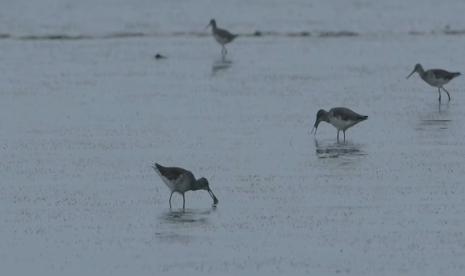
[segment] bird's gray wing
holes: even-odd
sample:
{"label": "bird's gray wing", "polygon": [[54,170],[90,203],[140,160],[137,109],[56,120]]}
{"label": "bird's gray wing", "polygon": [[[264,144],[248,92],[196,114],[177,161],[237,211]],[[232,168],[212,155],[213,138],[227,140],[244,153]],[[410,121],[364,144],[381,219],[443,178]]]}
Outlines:
{"label": "bird's gray wing", "polygon": [[159,173],[164,177],[170,180],[176,180],[181,177],[181,176],[187,172],[187,170],[181,168],[175,167],[164,167],[158,164],[155,164],[155,168],[158,169]]}
{"label": "bird's gray wing", "polygon": [[216,31],[219,36],[227,38],[229,40],[231,40],[237,37],[237,35],[235,34],[233,34],[228,31],[224,29],[217,28],[217,30]]}
{"label": "bird's gray wing", "polygon": [[454,73],[441,69],[431,69],[430,72],[432,72],[435,77],[435,78],[440,79],[450,80],[457,76],[458,74],[459,73]]}
{"label": "bird's gray wing", "polygon": [[361,115],[355,112],[348,108],[342,107],[338,107],[331,109],[331,110],[336,118],[337,116],[343,120],[360,120],[366,118],[366,116]]}

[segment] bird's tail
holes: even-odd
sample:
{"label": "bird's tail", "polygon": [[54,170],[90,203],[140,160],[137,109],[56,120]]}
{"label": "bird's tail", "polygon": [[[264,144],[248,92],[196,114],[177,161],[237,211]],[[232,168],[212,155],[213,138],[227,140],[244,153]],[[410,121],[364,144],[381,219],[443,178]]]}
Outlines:
{"label": "bird's tail", "polygon": [[368,116],[361,116],[361,119],[362,121],[368,119]]}
{"label": "bird's tail", "polygon": [[460,76],[462,74],[459,72],[454,72],[453,74],[452,72],[453,78]]}
{"label": "bird's tail", "polygon": [[160,173],[163,168],[162,166],[157,163],[153,163],[155,164],[151,167],[158,173]]}

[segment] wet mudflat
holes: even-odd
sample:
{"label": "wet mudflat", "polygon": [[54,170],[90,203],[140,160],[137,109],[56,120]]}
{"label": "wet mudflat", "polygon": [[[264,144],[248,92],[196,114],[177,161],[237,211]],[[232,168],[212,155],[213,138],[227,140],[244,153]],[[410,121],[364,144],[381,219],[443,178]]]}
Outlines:
{"label": "wet mudflat", "polygon": [[[458,275],[464,271],[465,230],[465,151],[463,135],[465,112],[464,79],[458,78],[447,85],[453,100],[438,105],[436,89],[428,86],[417,76],[404,79],[418,61],[426,67],[441,67],[455,71],[464,71],[457,61],[465,46],[463,35],[428,34],[416,35],[400,32],[336,37],[289,37],[283,36],[241,37],[228,47],[229,53],[224,59],[210,36],[166,36],[65,40],[0,39],[2,86],[0,93],[1,176],[0,195],[0,256],[2,269],[10,273],[127,275],[283,274],[357,275]],[[207,192],[186,193],[186,211],[181,211],[182,197],[174,194],[172,211],[168,207],[169,191],[150,166],[155,162],[189,168],[197,177],[206,176],[220,202],[215,209]],[[345,105],[370,118],[347,131],[347,143],[336,143],[336,130],[328,124],[320,124],[316,138],[310,134],[318,109]],[[168,58],[157,60],[153,58],[158,51]]]}

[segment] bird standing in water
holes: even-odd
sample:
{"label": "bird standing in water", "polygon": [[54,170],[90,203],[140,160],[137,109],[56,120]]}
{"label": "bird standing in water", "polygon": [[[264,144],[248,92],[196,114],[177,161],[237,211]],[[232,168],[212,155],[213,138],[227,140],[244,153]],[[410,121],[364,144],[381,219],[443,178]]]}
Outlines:
{"label": "bird standing in water", "polygon": [[194,191],[199,190],[206,190],[210,195],[214,201],[214,205],[218,204],[218,200],[211,190],[208,182],[206,178],[195,179],[193,173],[185,169],[177,167],[165,167],[155,163],[153,166],[154,170],[159,174],[163,181],[168,187],[170,189],[171,193],[169,200],[169,204],[171,209],[171,199],[174,192],[180,193],[183,197],[183,209],[185,209],[185,192],[190,190]]}
{"label": "bird standing in water", "polygon": [[218,28],[215,19],[211,19],[207,27],[207,29],[210,25],[212,29],[212,33],[215,39],[222,47],[222,54],[224,57],[227,53],[227,50],[225,46],[225,44],[227,44],[231,42],[238,36],[237,34],[233,34],[228,31],[224,29]]}
{"label": "bird standing in water", "polygon": [[324,121],[329,123],[334,126],[337,130],[337,140],[339,143],[339,133],[342,129],[344,136],[344,143],[345,141],[345,131],[349,128],[362,121],[367,120],[368,116],[361,115],[353,111],[348,108],[342,107],[338,107],[330,109],[329,111],[321,109],[317,112],[316,119],[313,130],[315,135],[320,122]]}
{"label": "bird standing in water", "polygon": [[449,93],[443,86],[456,77],[462,74],[459,72],[449,72],[445,70],[441,69],[436,69],[424,70],[421,64],[416,64],[413,70],[407,77],[407,79],[416,72],[417,72],[424,81],[431,86],[438,88],[439,97],[438,99],[441,103],[441,89],[447,93],[448,99],[450,102],[451,98]]}

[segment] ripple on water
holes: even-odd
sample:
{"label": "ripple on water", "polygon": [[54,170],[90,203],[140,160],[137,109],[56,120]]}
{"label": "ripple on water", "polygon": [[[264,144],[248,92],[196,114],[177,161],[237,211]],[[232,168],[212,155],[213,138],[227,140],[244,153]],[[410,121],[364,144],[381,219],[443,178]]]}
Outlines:
{"label": "ripple on water", "polygon": [[353,157],[364,156],[368,154],[362,149],[364,147],[360,144],[356,144],[348,142],[344,143],[332,142],[334,143],[318,142],[315,138],[315,145],[316,155],[320,158],[332,158],[349,157]]}
{"label": "ripple on water", "polygon": [[190,209],[171,211],[171,210],[162,214],[161,219],[168,223],[173,223],[178,224],[187,223],[208,224],[208,217],[211,213],[215,211],[216,207],[213,207],[209,209]]}

